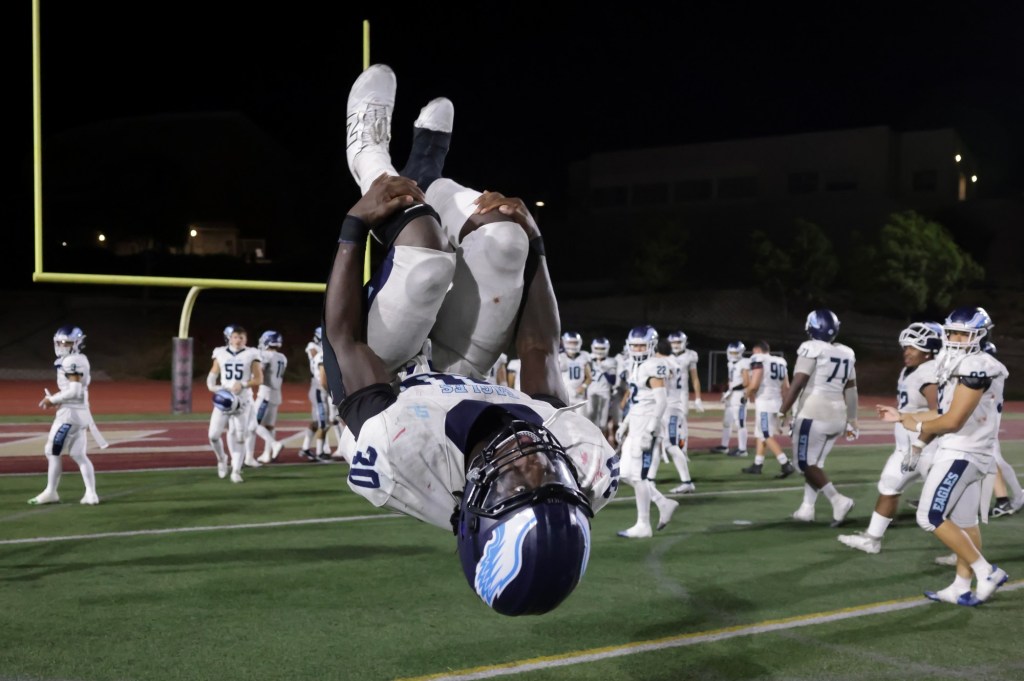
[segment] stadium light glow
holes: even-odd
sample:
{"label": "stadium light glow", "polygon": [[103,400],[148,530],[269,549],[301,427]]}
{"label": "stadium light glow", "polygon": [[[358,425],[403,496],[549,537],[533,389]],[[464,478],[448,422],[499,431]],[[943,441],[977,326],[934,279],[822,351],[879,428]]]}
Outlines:
{"label": "stadium light glow", "polygon": [[98,236],[98,241],[100,242],[104,242],[106,241],[106,237],[104,234],[100,233]]}
{"label": "stadium light glow", "polygon": [[957,163],[961,162],[962,158],[963,157],[959,154],[956,154],[955,156],[955,160]]}
{"label": "stadium light glow", "polygon": [[545,202],[543,201],[536,201],[535,204],[536,207],[543,207],[545,206]]}
{"label": "stadium light glow", "polygon": [[972,183],[976,183],[978,180],[978,176],[976,175],[972,175],[971,177],[971,181]]}
{"label": "stadium light glow", "polygon": [[198,233],[196,229],[192,228],[189,233],[190,237],[196,237]]}
{"label": "stadium light glow", "polygon": [[66,241],[62,241],[61,243],[62,247],[67,247],[67,243]]}

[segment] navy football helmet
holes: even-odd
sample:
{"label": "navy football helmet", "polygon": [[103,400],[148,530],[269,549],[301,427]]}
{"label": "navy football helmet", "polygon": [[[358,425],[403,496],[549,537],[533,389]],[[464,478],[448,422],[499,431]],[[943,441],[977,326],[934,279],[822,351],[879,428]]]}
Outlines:
{"label": "navy football helmet", "polygon": [[593,338],[591,345],[591,352],[594,357],[598,359],[606,359],[610,350],[610,341],[604,337]]}
{"label": "navy football helmet", "polygon": [[687,347],[688,337],[683,331],[676,331],[669,334],[668,338],[673,354],[678,355],[685,351]]}
{"label": "navy football helmet", "polygon": [[217,409],[229,415],[238,413],[241,407],[240,399],[237,395],[226,389],[221,389],[212,394],[212,402]]}
{"label": "navy football helmet", "polygon": [[64,357],[73,353],[79,353],[84,347],[85,334],[78,326],[67,325],[59,328],[53,336],[54,349],[56,357]]}
{"label": "navy football helmet", "polygon": [[943,328],[936,322],[914,322],[902,331],[899,337],[899,343],[901,347],[911,346],[930,354],[936,354],[942,349]]}
{"label": "navy football helmet", "polygon": [[729,343],[726,350],[727,358],[729,362],[735,362],[741,359],[746,349],[745,344],[741,341],[734,341]]}
{"label": "navy football helmet", "polygon": [[271,348],[282,348],[283,340],[282,334],[273,330],[266,330],[260,337],[258,344],[258,348],[261,350],[265,350]]}
{"label": "navy football helmet", "polygon": [[840,327],[840,322],[838,318],[831,310],[824,308],[819,308],[809,313],[805,325],[805,329],[810,339],[832,342],[838,334]]}
{"label": "navy football helmet", "polygon": [[589,519],[593,514],[589,501],[579,488],[574,467],[566,455],[564,449],[545,427],[519,420],[506,412],[501,416],[504,423],[480,453],[473,458],[467,472],[465,489],[453,524],[463,571],[469,584],[487,605],[501,614],[512,616],[547,613],[561,603],[576,587],[586,570],[591,544]]}
{"label": "navy football helmet", "polygon": [[[948,315],[942,327],[945,334],[943,340],[944,348],[951,353],[970,354],[980,352],[982,340],[994,325],[992,319],[983,308],[966,306],[955,309]],[[949,336],[953,332],[967,334],[966,340],[952,341]]]}
{"label": "navy football helmet", "polygon": [[997,356],[998,351],[996,345],[992,342],[987,340],[982,342],[981,347],[982,351],[992,356]]}
{"label": "navy football helmet", "polygon": [[627,335],[626,344],[629,355],[634,362],[642,362],[653,356],[658,343],[659,336],[655,328],[649,325],[644,325],[632,328]]}

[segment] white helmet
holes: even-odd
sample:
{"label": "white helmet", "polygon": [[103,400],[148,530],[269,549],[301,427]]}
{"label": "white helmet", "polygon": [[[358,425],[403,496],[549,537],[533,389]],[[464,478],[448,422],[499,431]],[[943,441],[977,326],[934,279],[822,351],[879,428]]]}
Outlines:
{"label": "white helmet", "polygon": [[231,335],[235,333],[246,335],[246,330],[241,325],[235,324],[230,324],[224,328],[223,333],[225,345],[230,346],[231,342]]}
{"label": "white helmet", "polygon": [[642,362],[649,358],[653,355],[658,343],[658,334],[654,327],[647,325],[635,327],[629,331],[626,341],[627,348],[630,356],[634,362]]}
{"label": "white helmet", "polygon": [[582,346],[582,338],[579,333],[571,332],[566,332],[562,334],[561,340],[563,348],[567,354],[574,356],[579,353]]}
{"label": "white helmet", "polygon": [[740,341],[734,341],[729,343],[726,350],[728,361],[733,362],[739,361],[742,357],[746,349],[745,344]]}
{"label": "white helmet", "polygon": [[671,347],[672,353],[678,355],[685,351],[687,347],[688,337],[683,331],[674,331],[667,336]]}
{"label": "white helmet", "polygon": [[591,352],[594,357],[598,359],[603,359],[608,356],[610,349],[610,341],[604,337],[599,337],[592,340],[591,347]]}
{"label": "white helmet", "polygon": [[55,333],[53,339],[55,355],[58,357],[63,357],[73,353],[79,353],[84,347],[85,334],[78,326],[67,325],[59,328]]}
{"label": "white helmet", "polygon": [[916,322],[911,324],[899,334],[899,343],[901,347],[912,346],[922,351],[933,355],[938,353],[942,347],[943,329],[939,324],[932,322]]}

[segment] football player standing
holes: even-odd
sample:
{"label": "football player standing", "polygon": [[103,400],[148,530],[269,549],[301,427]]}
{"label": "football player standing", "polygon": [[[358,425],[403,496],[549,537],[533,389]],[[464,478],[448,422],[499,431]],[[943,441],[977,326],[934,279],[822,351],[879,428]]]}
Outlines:
{"label": "football player standing", "polygon": [[681,480],[679,485],[669,491],[673,493],[689,493],[696,490],[690,476],[687,453],[688,449],[688,415],[690,386],[694,393],[694,408],[700,413],[704,412],[701,396],[701,385],[697,372],[698,354],[693,350],[687,348],[688,337],[683,331],[676,331],[669,334],[668,339],[671,352],[669,358],[676,366],[673,383],[667,386],[667,395],[668,401],[664,419],[666,432],[665,447],[676,468]]}
{"label": "football player standing", "polygon": [[[749,376],[750,360],[744,357],[745,345],[740,341],[735,341],[728,344],[726,352],[727,356],[727,380],[728,386],[721,398],[724,406],[721,445],[710,450],[716,453],[727,453],[731,456],[743,457],[747,456],[747,445],[748,435],[746,423],[746,403],[745,386]],[[733,428],[737,430],[737,449],[731,451],[728,446]]]}
{"label": "football player standing", "polygon": [[564,332],[561,341],[564,352],[559,356],[559,364],[565,388],[571,402],[575,403],[585,399],[588,388],[592,381],[590,355],[582,350],[582,339],[579,333],[571,332]]}
{"label": "football player standing", "polygon": [[241,472],[246,453],[246,439],[252,436],[255,420],[253,405],[252,388],[261,386],[263,378],[259,350],[246,346],[247,334],[243,327],[234,324],[226,327],[223,332],[225,345],[215,349],[212,354],[212,365],[207,378],[207,387],[213,395],[214,408],[212,412],[208,435],[211,446],[217,459],[218,477],[225,478],[228,473],[228,461],[221,438],[228,431],[228,447],[231,459],[231,471],[230,478],[233,483],[243,483]]}
{"label": "football player standing", "polygon": [[278,410],[282,401],[282,387],[288,359],[282,352],[283,338],[279,331],[267,330],[261,336],[258,343],[258,349],[261,355],[261,365],[263,369],[264,381],[258,388],[255,409],[257,425],[255,432],[265,443],[264,450],[258,460],[262,464],[276,461],[283,447],[283,443],[275,438],[274,434]]}
{"label": "football player standing", "polygon": [[765,457],[764,453],[766,447],[773,453],[782,468],[777,478],[785,478],[794,473],[795,469],[775,438],[781,433],[781,425],[778,413],[782,404],[783,396],[789,389],[788,365],[784,358],[770,354],[770,347],[767,341],[761,340],[753,345],[750,360],[750,374],[746,392],[749,404],[754,404],[756,416],[754,426],[756,438],[756,450],[754,462],[751,466],[742,469],[743,473],[761,474]]}

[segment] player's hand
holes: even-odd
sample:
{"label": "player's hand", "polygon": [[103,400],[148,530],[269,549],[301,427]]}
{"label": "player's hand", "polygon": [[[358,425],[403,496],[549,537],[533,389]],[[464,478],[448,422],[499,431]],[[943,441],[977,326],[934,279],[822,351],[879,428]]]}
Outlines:
{"label": "player's hand", "polygon": [[500,213],[509,217],[522,227],[530,240],[540,235],[540,231],[535,220],[524,202],[518,197],[506,197],[500,193],[485,190],[474,202],[477,207],[475,212],[480,215],[496,210]]}
{"label": "player's hand", "polygon": [[846,441],[853,441],[859,438],[859,430],[858,423],[855,421],[846,423],[845,436]]}
{"label": "player's hand", "polygon": [[243,389],[242,383],[235,380],[231,385],[229,389],[233,394],[237,395],[241,393]]}
{"label": "player's hand", "polygon": [[885,405],[876,405],[875,406],[877,414],[882,421],[893,423],[901,421],[901,416],[897,409],[893,407]]}
{"label": "player's hand", "polygon": [[644,451],[651,450],[653,446],[654,439],[654,435],[650,432],[646,432],[641,434],[640,439],[640,448]]}
{"label": "player's hand", "polygon": [[398,210],[406,208],[417,202],[425,202],[425,197],[422,191],[412,179],[382,174],[373,182],[365,195],[348,211],[349,215],[359,218],[371,228],[378,226]]}
{"label": "player's hand", "polygon": [[49,396],[43,398],[40,402],[38,406],[44,409],[47,409],[54,406],[54,405],[50,400]]}
{"label": "player's hand", "polygon": [[921,455],[921,449],[912,446],[909,451],[905,454],[901,463],[901,472],[904,473],[915,471],[918,465]]}
{"label": "player's hand", "polygon": [[621,444],[623,441],[628,429],[626,424],[622,423],[615,431],[615,437],[616,443]]}
{"label": "player's hand", "polygon": [[696,398],[694,402],[694,407],[696,411],[700,413],[704,413],[705,409],[702,401],[700,398]]}

